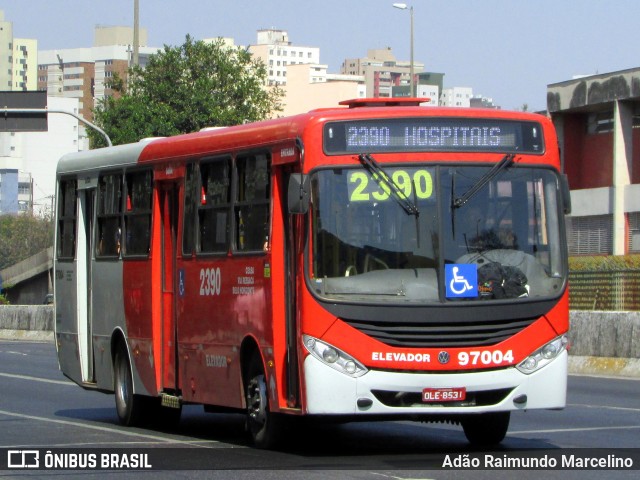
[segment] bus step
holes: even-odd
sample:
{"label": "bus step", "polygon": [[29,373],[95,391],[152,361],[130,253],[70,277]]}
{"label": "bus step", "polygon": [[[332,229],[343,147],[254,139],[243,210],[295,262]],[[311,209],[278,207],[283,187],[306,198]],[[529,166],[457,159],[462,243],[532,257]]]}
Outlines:
{"label": "bus step", "polygon": [[170,395],[162,392],[161,397],[161,404],[163,407],[176,408],[176,409],[180,408],[180,399],[178,396]]}

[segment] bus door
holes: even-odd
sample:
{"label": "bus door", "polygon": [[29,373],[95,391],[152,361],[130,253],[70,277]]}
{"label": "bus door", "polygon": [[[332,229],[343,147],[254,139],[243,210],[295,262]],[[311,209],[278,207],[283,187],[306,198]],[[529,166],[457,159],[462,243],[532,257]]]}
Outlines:
{"label": "bus door", "polygon": [[176,392],[179,388],[177,344],[176,299],[176,259],[179,204],[179,184],[173,181],[159,182],[159,193],[161,232],[161,278],[160,287],[161,291],[160,298],[162,311],[161,316],[162,357],[161,364],[161,387],[166,392]]}
{"label": "bus door", "polygon": [[95,207],[96,189],[94,188],[78,189],[78,201],[79,217],[77,239],[77,274],[76,279],[77,297],[78,345],[82,378],[83,383],[95,383],[94,365],[92,303],[93,299],[92,278],[93,236],[93,227],[95,215]]}

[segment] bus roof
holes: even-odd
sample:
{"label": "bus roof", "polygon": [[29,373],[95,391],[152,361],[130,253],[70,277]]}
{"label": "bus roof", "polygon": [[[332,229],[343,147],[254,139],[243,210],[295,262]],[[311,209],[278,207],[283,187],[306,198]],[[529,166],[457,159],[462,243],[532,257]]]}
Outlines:
{"label": "bus roof", "polygon": [[67,154],[59,160],[57,173],[61,174],[123,166],[172,159],[179,160],[205,155],[213,155],[234,149],[241,145],[243,149],[255,149],[279,143],[293,142],[298,138],[304,138],[306,131],[315,125],[329,121],[351,120],[365,117],[369,118],[430,116],[479,118],[483,117],[509,119],[531,120],[550,125],[550,120],[540,114],[484,109],[439,107],[423,107],[418,104],[425,99],[401,99],[390,103],[388,99],[356,99],[342,102],[340,106],[315,110],[302,114],[223,128],[207,129],[197,132],[170,137],[145,140],[135,143]]}

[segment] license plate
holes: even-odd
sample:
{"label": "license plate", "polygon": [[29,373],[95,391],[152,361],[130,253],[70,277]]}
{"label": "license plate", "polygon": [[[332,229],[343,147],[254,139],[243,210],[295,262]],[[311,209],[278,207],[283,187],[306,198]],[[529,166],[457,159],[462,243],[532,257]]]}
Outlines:
{"label": "license plate", "polygon": [[423,388],[422,397],[423,402],[446,402],[463,401],[466,397],[466,387],[456,387],[452,388]]}

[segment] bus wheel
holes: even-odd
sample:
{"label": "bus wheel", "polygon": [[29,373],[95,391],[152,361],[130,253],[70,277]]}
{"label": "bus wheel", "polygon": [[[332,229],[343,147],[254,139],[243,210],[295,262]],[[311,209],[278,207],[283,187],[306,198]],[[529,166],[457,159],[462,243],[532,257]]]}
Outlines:
{"label": "bus wheel", "polygon": [[266,380],[259,357],[255,357],[251,363],[249,370],[248,381],[246,385],[247,421],[247,427],[254,445],[259,448],[268,449],[275,447],[279,442],[281,436],[282,420],[278,414],[271,413],[269,409]]}
{"label": "bus wheel", "polygon": [[505,437],[508,429],[510,418],[510,412],[503,412],[489,413],[474,415],[470,415],[462,420],[462,426],[466,437],[471,444],[479,446],[488,446],[500,443]]}
{"label": "bus wheel", "polygon": [[131,369],[126,349],[121,345],[116,352],[114,364],[115,400],[118,417],[121,424],[128,426],[134,425],[139,422],[141,413],[143,408],[142,403],[142,398],[133,394],[133,383]]}

